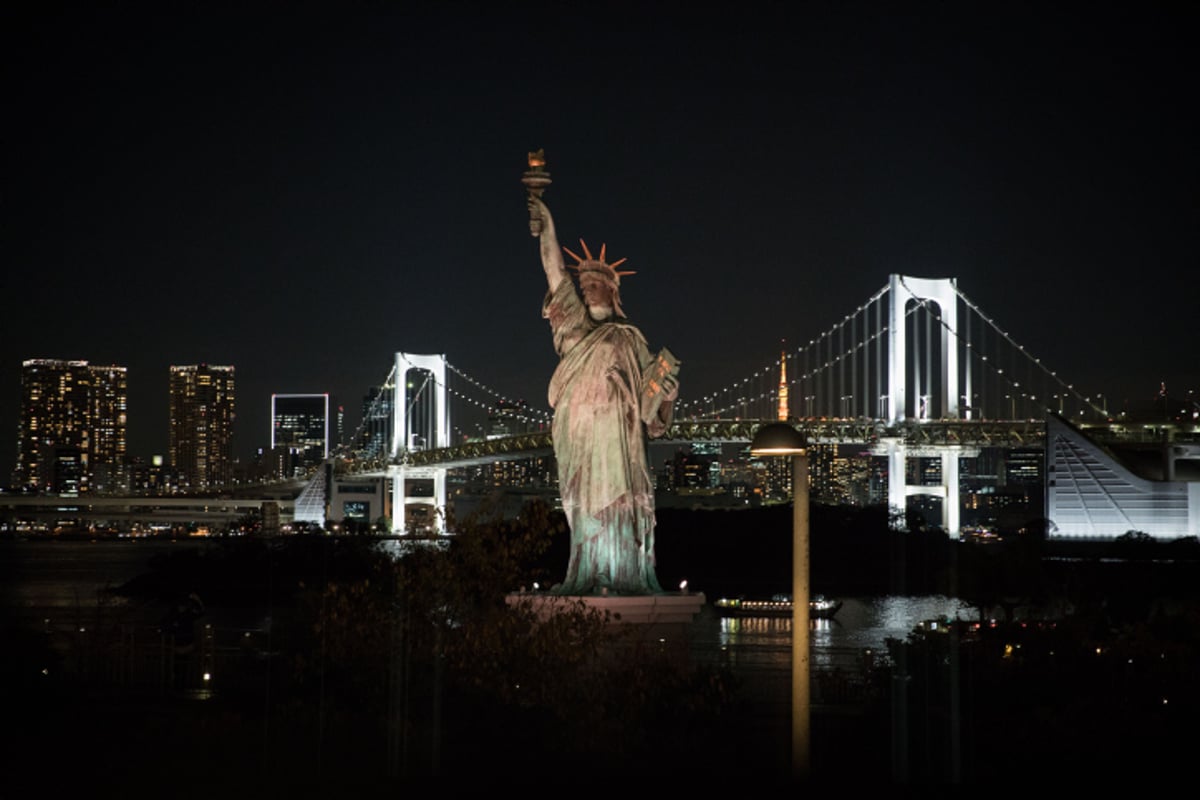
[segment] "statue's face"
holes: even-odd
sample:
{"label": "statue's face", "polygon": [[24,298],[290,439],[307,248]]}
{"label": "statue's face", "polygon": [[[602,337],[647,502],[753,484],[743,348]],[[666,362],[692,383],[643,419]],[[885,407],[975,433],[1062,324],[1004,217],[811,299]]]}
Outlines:
{"label": "statue's face", "polygon": [[612,317],[614,313],[613,291],[607,283],[584,277],[580,283],[584,302],[588,309],[590,317],[597,321],[603,321]]}

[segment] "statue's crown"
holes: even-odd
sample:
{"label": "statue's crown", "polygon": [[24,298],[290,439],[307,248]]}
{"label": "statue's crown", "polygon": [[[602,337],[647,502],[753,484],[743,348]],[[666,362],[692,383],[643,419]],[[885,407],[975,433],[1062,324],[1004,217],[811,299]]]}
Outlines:
{"label": "statue's crown", "polygon": [[569,267],[579,272],[581,276],[585,273],[597,273],[615,285],[619,285],[621,276],[636,274],[636,271],[620,271],[615,268],[627,260],[625,257],[610,264],[605,261],[606,253],[606,245],[603,243],[598,257],[594,257],[583,239],[579,240],[585,255],[582,258],[564,246],[563,250],[575,259],[578,263]]}

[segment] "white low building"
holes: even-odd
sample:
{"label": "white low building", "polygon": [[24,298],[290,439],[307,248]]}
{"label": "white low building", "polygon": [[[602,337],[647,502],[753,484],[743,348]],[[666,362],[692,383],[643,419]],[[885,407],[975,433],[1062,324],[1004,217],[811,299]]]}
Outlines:
{"label": "white low building", "polygon": [[1200,460],[1200,444],[1164,442],[1161,446],[1161,478],[1157,479],[1137,473],[1110,448],[1096,442],[1064,419],[1052,415],[1047,418],[1046,459],[1046,516],[1053,524],[1050,531],[1051,538],[1089,540],[1114,539],[1134,530],[1161,540],[1200,536],[1200,480],[1194,479],[1195,469],[1177,469],[1185,463],[1189,467]]}

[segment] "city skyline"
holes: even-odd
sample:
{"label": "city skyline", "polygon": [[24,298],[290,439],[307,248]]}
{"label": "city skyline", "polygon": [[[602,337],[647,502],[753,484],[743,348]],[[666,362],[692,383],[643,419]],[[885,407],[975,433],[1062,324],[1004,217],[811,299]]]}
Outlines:
{"label": "city skyline", "polygon": [[354,428],[360,399],[387,374],[394,352],[440,353],[487,385],[542,408],[555,356],[538,309],[545,286],[519,180],[527,151],[544,147],[553,183],[545,193],[565,243],[601,241],[636,274],[621,285],[625,308],[651,341],[680,355],[683,398],[701,396],[777,359],[780,341],[803,342],[851,312],[896,274],[950,278],[1034,355],[1112,405],[1150,406],[1161,385],[1176,394],[1200,388],[1200,361],[1194,347],[1197,130],[1186,111],[1197,60],[1187,40],[1197,12],[1152,5],[1132,17],[1020,6],[888,15],[868,6],[788,8],[765,5],[734,18],[670,17],[645,9],[625,18],[618,4],[589,16],[503,17],[480,11],[469,23],[449,8],[330,12],[25,10],[6,26],[5,72],[12,77],[15,126],[10,130],[5,331],[0,360],[0,454],[15,459],[20,366],[25,359],[77,359],[128,367],[129,455],[167,453],[168,367],[177,363],[234,364],[238,369],[237,457],[266,446],[271,393],[330,393],[343,400]]}

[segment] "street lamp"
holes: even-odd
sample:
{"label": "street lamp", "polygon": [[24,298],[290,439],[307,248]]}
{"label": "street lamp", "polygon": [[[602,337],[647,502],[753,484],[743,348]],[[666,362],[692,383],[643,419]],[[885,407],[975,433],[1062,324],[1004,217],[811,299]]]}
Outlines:
{"label": "street lamp", "polygon": [[804,435],[791,425],[783,422],[773,422],[760,427],[753,436],[750,451],[754,456],[791,456],[793,467],[793,531],[792,694],[792,771],[795,778],[806,781],[810,770],[810,724],[811,718],[809,660],[809,500],[807,448]]}

